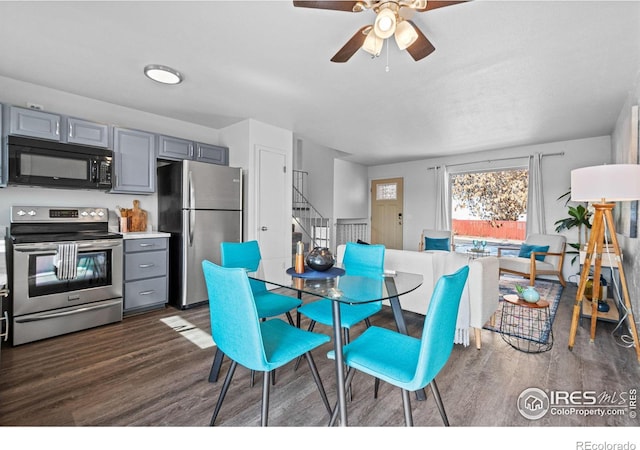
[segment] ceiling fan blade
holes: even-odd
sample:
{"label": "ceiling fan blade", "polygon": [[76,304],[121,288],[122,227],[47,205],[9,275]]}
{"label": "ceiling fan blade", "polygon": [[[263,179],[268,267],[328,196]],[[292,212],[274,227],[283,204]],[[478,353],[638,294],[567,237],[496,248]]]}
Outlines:
{"label": "ceiling fan blade", "polygon": [[348,61],[362,46],[367,36],[366,30],[371,28],[370,24],[359,29],[351,38],[331,59],[332,62],[336,62],[341,63]]}
{"label": "ceiling fan blade", "polygon": [[411,20],[406,21],[411,24],[416,31],[418,35],[418,37],[416,41],[406,49],[415,61],[421,60],[433,52],[435,48],[432,44],[421,31]]}
{"label": "ceiling fan blade", "polygon": [[[416,9],[416,11],[421,12],[427,11],[443,7],[455,5],[455,4],[466,3],[471,0],[455,1],[443,1],[427,0],[426,7],[421,9]],[[317,2],[320,3],[326,3],[324,2]],[[305,1],[301,3],[306,3]],[[314,3],[313,1],[309,3]]]}
{"label": "ceiling fan blade", "polygon": [[352,12],[354,11],[354,6],[360,2],[354,1],[328,1],[293,1],[294,7],[301,7],[321,9],[334,10]]}

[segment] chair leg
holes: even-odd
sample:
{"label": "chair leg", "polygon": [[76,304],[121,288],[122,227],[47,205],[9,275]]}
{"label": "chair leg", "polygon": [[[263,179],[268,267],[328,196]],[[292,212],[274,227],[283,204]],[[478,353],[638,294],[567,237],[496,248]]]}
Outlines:
{"label": "chair leg", "polygon": [[[296,362],[294,367],[294,371],[297,371],[299,367],[302,356],[299,356],[296,360]],[[316,321],[312,320],[311,320],[307,331],[313,331],[314,327],[315,327]]]}
{"label": "chair leg", "polygon": [[225,397],[229,387],[237,366],[237,362],[233,360],[226,377],[218,400],[213,414],[210,422],[210,426],[213,426],[220,410]]}
{"label": "chair leg", "polygon": [[306,358],[312,374],[321,396],[323,402],[329,414],[331,415],[332,411],[322,382],[318,372],[317,367],[312,356],[310,352],[303,354]]}
{"label": "chair leg", "polygon": [[224,356],[224,353],[217,348],[216,347],[216,351],[210,372],[208,381],[214,383],[212,382],[217,382],[219,373]]}
{"label": "chair leg", "polygon": [[[347,345],[350,343],[350,337],[349,330],[348,328],[344,328],[344,344]],[[346,391],[348,400],[351,401],[353,400],[353,396],[351,387],[349,386],[348,386]]]}
{"label": "chair leg", "polygon": [[285,313],[288,321],[291,326],[295,326],[295,324],[291,315],[288,311]]}
{"label": "chair leg", "polygon": [[449,423],[444,407],[435,379],[433,379],[430,384],[431,389],[439,411],[443,420],[445,426],[449,427]]}
{"label": "chair leg", "polygon": [[402,393],[402,397],[404,410],[405,422],[405,426],[409,427],[413,427],[413,422],[411,409],[411,405],[409,391],[401,388]]}
{"label": "chair leg", "polygon": [[481,340],[481,329],[479,328],[474,328],[474,338],[476,346],[477,349],[480,350],[482,341]]}
{"label": "chair leg", "polygon": [[374,399],[377,399],[378,397],[378,393],[380,384],[380,380],[379,378],[375,378],[374,387]]}
{"label": "chair leg", "polygon": [[263,384],[262,401],[261,422],[261,426],[266,427],[268,423],[269,396],[269,385],[270,385],[269,381],[271,378],[270,372],[263,372]]}

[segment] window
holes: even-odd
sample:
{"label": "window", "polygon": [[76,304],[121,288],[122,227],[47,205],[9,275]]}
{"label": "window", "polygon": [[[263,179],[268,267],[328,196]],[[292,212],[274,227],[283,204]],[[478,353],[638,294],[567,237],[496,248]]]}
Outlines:
{"label": "window", "polygon": [[526,236],[526,215],[528,184],[528,169],[517,168],[496,171],[473,172],[454,174],[450,174],[453,230],[457,237],[482,238],[493,238],[497,240],[524,240]]}
{"label": "window", "polygon": [[397,200],[397,183],[388,183],[386,184],[377,184],[376,189],[376,200]]}

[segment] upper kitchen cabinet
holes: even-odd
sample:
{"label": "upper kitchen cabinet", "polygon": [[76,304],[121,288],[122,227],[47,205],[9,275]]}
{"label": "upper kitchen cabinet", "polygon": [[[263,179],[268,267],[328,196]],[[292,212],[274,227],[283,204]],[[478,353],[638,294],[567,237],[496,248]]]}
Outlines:
{"label": "upper kitchen cabinet", "polygon": [[70,143],[109,148],[109,126],[104,124],[97,123],[81,119],[69,117],[70,118],[66,118],[66,141]]}
{"label": "upper kitchen cabinet", "polygon": [[4,108],[2,104],[0,104],[0,187],[4,187],[7,185],[8,175],[8,169],[7,162],[8,156],[5,143],[6,137],[3,131],[3,124],[4,126],[3,118]]}
{"label": "upper kitchen cabinet", "polygon": [[156,135],[141,131],[118,128],[114,128],[114,139],[113,143],[114,161],[113,167],[114,173],[114,179],[112,192],[119,193],[152,194],[155,190],[156,156]]}
{"label": "upper kitchen cabinet", "polygon": [[25,136],[65,142],[76,144],[95,146],[105,148],[109,148],[109,126],[104,124],[89,121],[85,120],[32,109],[9,106],[9,125],[8,134]]}
{"label": "upper kitchen cabinet", "polygon": [[11,106],[8,107],[9,113],[9,126],[8,133],[14,135],[19,135],[60,141],[61,116],[56,114],[49,113],[41,111]]}
{"label": "upper kitchen cabinet", "polygon": [[223,165],[228,165],[228,148],[224,147],[206,144],[196,143],[196,152],[195,159],[199,161],[216,164]]}
{"label": "upper kitchen cabinet", "polygon": [[163,158],[175,160],[193,159],[194,153],[194,142],[187,140],[168,136],[160,135],[159,137],[158,154],[158,158]]}
{"label": "upper kitchen cabinet", "polygon": [[195,142],[189,140],[161,135],[159,139],[158,158],[176,160],[194,160],[221,165],[228,165],[228,148],[214,145]]}

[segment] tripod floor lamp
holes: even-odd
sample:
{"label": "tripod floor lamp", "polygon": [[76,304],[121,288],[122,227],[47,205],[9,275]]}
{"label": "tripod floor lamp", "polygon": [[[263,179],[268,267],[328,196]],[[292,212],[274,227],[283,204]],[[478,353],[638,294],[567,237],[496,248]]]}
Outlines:
{"label": "tripod floor lamp", "polygon": [[571,200],[581,202],[594,202],[595,213],[585,259],[582,269],[574,306],[569,338],[569,350],[573,349],[582,306],[582,301],[586,301],[585,292],[592,264],[593,266],[592,309],[590,335],[590,342],[595,340],[596,325],[600,292],[600,278],[603,251],[611,251],[611,247],[605,247],[605,240],[609,235],[617,265],[624,304],[628,313],[627,317],[637,357],[640,363],[640,347],[638,343],[638,336],[631,305],[612,213],[616,201],[630,201],[640,199],[640,164],[612,164],[578,169],[571,171]]}

